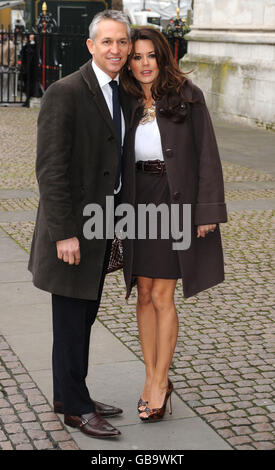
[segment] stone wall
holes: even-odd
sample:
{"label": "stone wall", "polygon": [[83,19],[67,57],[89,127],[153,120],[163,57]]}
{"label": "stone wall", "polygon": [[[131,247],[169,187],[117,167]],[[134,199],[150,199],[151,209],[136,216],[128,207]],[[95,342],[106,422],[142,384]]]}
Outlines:
{"label": "stone wall", "polygon": [[193,70],[190,78],[203,89],[208,105],[212,112],[227,118],[244,120],[248,122],[269,128],[275,128],[275,0],[194,0],[194,20],[191,32],[186,37],[188,41],[188,52],[181,60],[180,65],[183,71]]}

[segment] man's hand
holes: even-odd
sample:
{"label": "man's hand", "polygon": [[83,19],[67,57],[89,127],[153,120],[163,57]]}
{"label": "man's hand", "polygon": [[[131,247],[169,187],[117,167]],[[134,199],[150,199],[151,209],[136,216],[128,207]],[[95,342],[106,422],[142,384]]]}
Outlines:
{"label": "man's hand", "polygon": [[58,259],[62,260],[72,265],[74,264],[79,265],[80,261],[80,250],[79,241],[77,237],[73,237],[73,238],[62,240],[56,242]]}
{"label": "man's hand", "polygon": [[215,224],[212,224],[208,225],[198,225],[197,230],[197,238],[202,237],[204,238],[205,236],[208,232],[213,232],[216,228],[217,225]]}

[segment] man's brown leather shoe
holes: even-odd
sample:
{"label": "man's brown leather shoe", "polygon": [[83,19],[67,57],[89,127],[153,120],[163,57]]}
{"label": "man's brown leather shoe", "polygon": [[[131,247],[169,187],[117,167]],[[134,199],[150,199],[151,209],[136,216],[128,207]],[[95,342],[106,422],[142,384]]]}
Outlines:
{"label": "man's brown leather shoe", "polygon": [[66,414],[64,416],[64,423],[69,426],[77,428],[82,432],[87,435],[96,438],[106,438],[119,436],[122,433],[117,429],[115,428],[104,419],[96,412],[91,413],[78,416],[74,416]]}
{"label": "man's brown leather shoe", "polygon": [[95,406],[96,412],[100,414],[101,416],[105,417],[109,417],[118,415],[124,412],[123,411],[123,410],[117,407],[113,407],[113,406],[102,403],[94,400],[93,402]]}
{"label": "man's brown leather shoe", "polygon": [[[96,412],[100,414],[101,416],[105,417],[109,417],[118,415],[124,412],[123,411],[123,410],[119,408],[109,405],[101,403],[102,402],[93,401],[95,408]],[[62,403],[59,401],[53,401],[54,411],[56,413],[60,414],[64,414]]]}

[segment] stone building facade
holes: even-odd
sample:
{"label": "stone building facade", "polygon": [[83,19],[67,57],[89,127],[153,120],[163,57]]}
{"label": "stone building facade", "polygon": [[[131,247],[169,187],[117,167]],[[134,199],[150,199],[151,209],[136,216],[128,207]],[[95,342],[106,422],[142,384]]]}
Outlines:
{"label": "stone building facade", "polygon": [[190,78],[203,89],[208,105],[212,112],[226,118],[243,120],[247,122],[268,128],[275,128],[275,0],[194,0],[194,14],[191,32],[186,37],[188,41],[188,52],[180,61],[181,68],[185,71],[193,70]]}

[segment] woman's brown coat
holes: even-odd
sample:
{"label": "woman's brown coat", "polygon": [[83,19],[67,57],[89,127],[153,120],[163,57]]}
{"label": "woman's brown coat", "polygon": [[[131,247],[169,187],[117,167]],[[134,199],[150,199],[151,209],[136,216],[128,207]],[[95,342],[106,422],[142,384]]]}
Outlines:
{"label": "woman's brown coat", "polygon": [[[184,94],[194,102],[187,106],[184,100],[179,104],[186,116],[182,122],[175,123],[164,113],[164,100],[156,101],[156,115],[161,137],[162,149],[167,171],[167,175],[172,203],[191,204],[192,223],[191,236],[191,244],[188,250],[177,250],[182,277],[184,297],[189,297],[224,281],[224,268],[223,255],[219,223],[226,222],[227,218],[226,208],[224,200],[224,188],[222,170],[219,154],[213,128],[208,110],[206,106],[202,91],[189,80],[184,84]],[[135,205],[135,154],[134,149],[136,129],[139,121],[138,112],[134,112],[127,141],[126,156],[124,160],[122,202]],[[132,274],[133,252],[133,240],[127,239],[123,240],[124,257],[124,273],[127,289],[127,298],[134,283]],[[215,231],[209,233],[203,238],[197,238],[197,225],[217,224]],[[139,105],[135,100],[135,109]]]}

